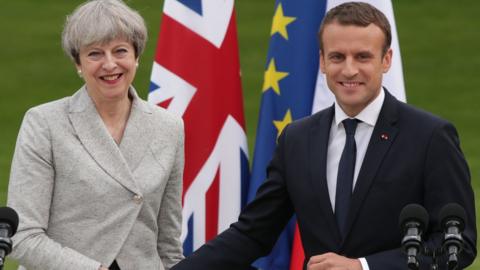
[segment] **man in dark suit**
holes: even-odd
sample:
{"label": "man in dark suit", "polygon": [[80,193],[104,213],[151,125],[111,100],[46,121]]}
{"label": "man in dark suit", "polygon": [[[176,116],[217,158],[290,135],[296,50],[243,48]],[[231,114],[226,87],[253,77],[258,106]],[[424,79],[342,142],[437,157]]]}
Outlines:
{"label": "man in dark suit", "polygon": [[[278,145],[267,171],[267,179],[259,189],[255,199],[244,209],[238,222],[172,269],[247,269],[256,258],[268,254],[284,226],[294,213],[297,217],[305,254],[305,268],[312,270],[352,269],[377,270],[406,269],[406,257],[401,248],[402,233],[398,225],[399,212],[409,203],[423,204],[430,216],[430,222],[424,236],[426,246],[430,248],[441,246],[443,234],[439,219],[440,208],[449,203],[458,203],[466,209],[463,252],[459,255],[459,267],[463,268],[471,264],[476,255],[476,234],[474,196],[470,183],[469,169],[460,148],[457,132],[447,121],[398,101],[381,86],[382,76],[390,67],[392,56],[390,26],[383,13],[366,3],[346,3],[329,11],[325,17],[319,32],[321,52],[320,67],[336,100],[333,106],[309,117],[294,122],[285,128],[278,140]],[[421,269],[429,269],[429,259],[422,255],[419,259]],[[443,261],[439,269],[446,267]]]}

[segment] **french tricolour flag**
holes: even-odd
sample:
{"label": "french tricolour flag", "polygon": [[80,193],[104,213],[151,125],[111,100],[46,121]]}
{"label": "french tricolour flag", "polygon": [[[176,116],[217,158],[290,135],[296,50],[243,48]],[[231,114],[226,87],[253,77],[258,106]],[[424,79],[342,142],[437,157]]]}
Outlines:
{"label": "french tricolour flag", "polygon": [[185,125],[185,158],[182,237],[186,256],[210,239],[225,229],[236,220],[245,201],[248,181],[248,152],[245,131],[235,15],[233,0],[165,0],[161,26],[151,78],[151,84],[148,99],[150,103],[157,104],[182,117]]}

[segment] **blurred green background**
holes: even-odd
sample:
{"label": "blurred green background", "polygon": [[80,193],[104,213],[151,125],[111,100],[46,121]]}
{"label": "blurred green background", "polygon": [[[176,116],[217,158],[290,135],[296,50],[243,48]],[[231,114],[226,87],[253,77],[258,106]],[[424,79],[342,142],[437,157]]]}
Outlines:
{"label": "blurred green background", "polygon": [[[468,0],[451,1],[447,0],[393,0],[395,14],[400,43],[408,102],[418,107],[428,110],[453,122],[458,129],[463,148],[471,169],[472,181],[476,194],[480,189],[480,141],[478,137],[480,129],[480,92],[477,88],[480,83],[480,34],[480,1]],[[75,0],[64,1],[58,0],[4,0],[0,5],[0,31],[1,35],[0,68],[0,205],[5,205],[10,165],[17,133],[24,113],[29,108],[35,105],[70,95],[82,85],[70,60],[63,55],[60,44],[60,35],[65,16],[83,1]],[[274,4],[274,0],[236,0],[236,8],[244,100],[250,156],[254,145],[263,76]],[[140,62],[140,67],[134,84],[142,97],[146,98],[148,90],[150,73],[161,19],[162,0],[125,0],[142,14],[148,25],[150,39]],[[469,269],[480,269],[480,263],[477,259]],[[15,269],[15,263],[9,261],[5,270]]]}

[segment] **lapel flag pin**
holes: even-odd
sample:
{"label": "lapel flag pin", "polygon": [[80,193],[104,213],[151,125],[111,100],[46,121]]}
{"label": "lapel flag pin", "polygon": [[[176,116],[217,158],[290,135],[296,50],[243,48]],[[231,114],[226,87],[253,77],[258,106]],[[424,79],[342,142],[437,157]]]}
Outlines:
{"label": "lapel flag pin", "polygon": [[380,137],[381,137],[381,139],[386,141],[387,140],[389,139],[389,135],[386,133],[382,133]]}

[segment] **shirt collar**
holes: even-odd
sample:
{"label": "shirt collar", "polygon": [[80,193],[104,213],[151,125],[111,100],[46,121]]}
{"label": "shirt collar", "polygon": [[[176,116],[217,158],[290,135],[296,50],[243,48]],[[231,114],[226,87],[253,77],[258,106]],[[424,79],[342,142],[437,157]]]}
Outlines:
{"label": "shirt collar", "polygon": [[[360,120],[364,123],[371,126],[375,126],[377,120],[379,115],[385,98],[385,93],[382,87],[378,96],[371,102],[358,114],[354,118]],[[338,126],[344,119],[350,118],[342,109],[335,99],[335,124]]]}

